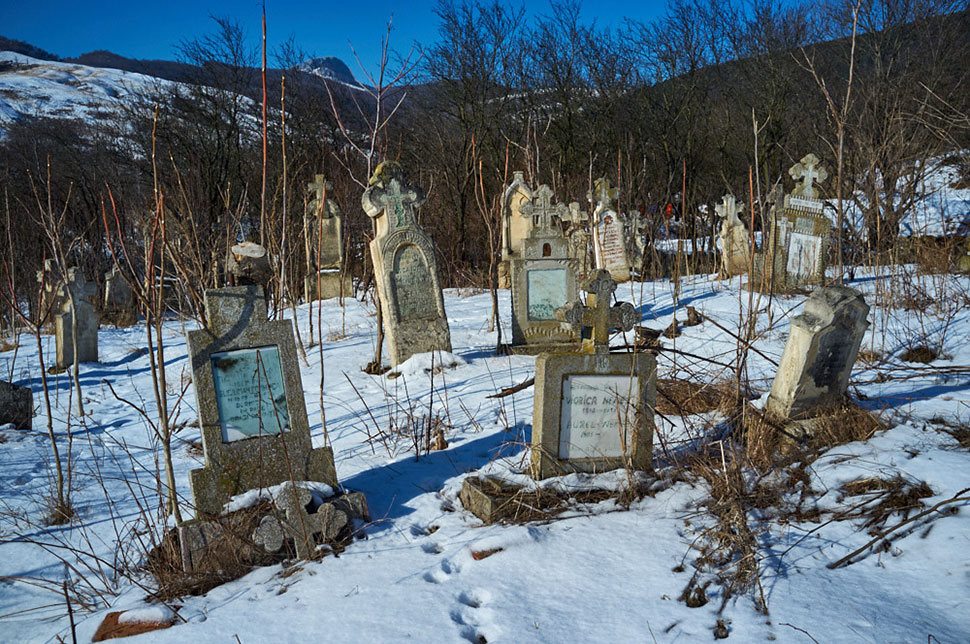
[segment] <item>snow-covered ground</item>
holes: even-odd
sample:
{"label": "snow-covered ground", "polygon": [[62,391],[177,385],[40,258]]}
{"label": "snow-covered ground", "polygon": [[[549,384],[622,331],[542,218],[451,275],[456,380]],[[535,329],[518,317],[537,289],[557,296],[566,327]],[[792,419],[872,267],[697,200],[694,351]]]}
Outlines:
{"label": "snow-covered ground", "polygon": [[[734,642],[970,642],[970,507],[956,503],[959,512],[934,514],[916,530],[845,568],[825,568],[871,539],[860,520],[833,521],[829,512],[858,502],[839,491],[846,481],[873,476],[928,482],[927,508],[970,486],[970,452],[943,430],[970,426],[970,373],[957,367],[970,365],[970,279],[947,276],[924,284],[936,302],[913,310],[874,307],[863,347],[884,357],[880,364],[857,362],[850,391],[890,426],[867,441],[831,448],[808,468],[809,504],[820,508],[822,518],[778,522],[766,514],[750,513],[768,615],[758,612],[751,594],[729,600],[720,615],[722,591],[716,583],[707,588],[708,604],[693,609],[678,599],[694,573],[699,533],[714,521],[702,505],[709,491],[704,481],[670,477],[669,452],[690,450],[690,439],[711,424],[698,417],[658,416],[655,457],[660,477],[649,495],[625,508],[612,499],[595,504],[575,504],[554,520],[519,525],[483,525],[456,500],[463,478],[479,470],[521,479],[527,470],[533,399],[532,388],[496,400],[486,396],[533,376],[535,359],[527,356],[495,356],[488,293],[448,290],[445,298],[456,364],[432,375],[416,359],[395,377],[366,375],[361,369],[371,358],[376,335],[372,307],[350,299],[343,312],[334,300],[323,303],[323,337],[323,352],[311,348],[301,368],[314,445],[325,443],[319,391],[322,372],[326,428],[342,486],[366,493],[373,521],[343,553],[317,562],[264,567],[200,596],[178,600],[178,625],[137,637],[144,642],[400,642],[709,642],[720,619]],[[90,602],[90,611],[73,604],[79,642],[88,641],[108,610],[145,609],[152,582],[149,576],[115,577],[111,566],[138,565],[145,528],[142,507],[155,516],[157,451],[147,423],[122,398],[154,415],[144,331],[138,327],[100,331],[101,362],[80,368],[87,418],[69,417],[70,389],[66,374],[53,381],[54,428],[63,455],[72,437],[76,521],[65,527],[43,526],[43,498],[49,491],[51,461],[34,343],[25,335],[14,364],[12,351],[0,354],[0,373],[33,387],[38,414],[32,432],[0,431],[0,642],[71,641],[61,583],[66,580]],[[738,343],[731,334],[750,299],[739,283],[698,276],[684,282],[676,306],[680,321],[688,304],[709,319],[663,345],[686,353],[659,355],[659,375],[710,383],[731,377]],[[804,297],[755,297],[760,336],[747,362],[752,386],[767,393],[793,314],[800,311]],[[449,448],[416,457],[407,436],[368,442],[368,435],[428,412],[444,421]],[[670,282],[621,284],[616,295],[639,306],[646,326],[666,329],[676,312]],[[189,373],[184,334],[192,326],[173,320],[164,329],[172,405]],[[200,465],[198,428],[184,427],[177,434],[174,457],[178,490],[188,496],[188,471]],[[906,271],[895,276],[860,274],[853,286],[865,291],[870,302],[900,295],[898,285],[915,281]],[[943,357],[929,366],[901,363],[898,356],[919,335],[942,349]],[[181,402],[179,422],[196,419],[191,387]],[[307,340],[310,306],[298,310],[301,337]],[[626,476],[604,474],[599,482],[622,488]],[[509,293],[502,291],[503,325],[508,330]],[[485,559],[472,555],[501,549]],[[895,513],[886,527],[903,520]]]}

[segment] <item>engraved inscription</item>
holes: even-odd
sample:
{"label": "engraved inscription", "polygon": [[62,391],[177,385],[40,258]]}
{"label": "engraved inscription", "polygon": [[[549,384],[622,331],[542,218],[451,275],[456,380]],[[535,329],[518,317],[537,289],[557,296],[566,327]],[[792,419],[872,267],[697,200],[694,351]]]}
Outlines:
{"label": "engraved inscription", "polygon": [[624,456],[624,448],[629,449],[631,435],[634,427],[635,411],[633,403],[637,386],[637,378],[626,375],[568,375],[563,380],[559,455],[560,459],[595,458],[615,458]]}
{"label": "engraved inscription", "polygon": [[395,255],[391,279],[398,320],[433,319],[437,317],[437,308],[433,282],[421,249],[411,244],[400,247]]}
{"label": "engraved inscription", "polygon": [[623,225],[613,212],[607,212],[599,228],[599,235],[604,267],[608,269],[626,268],[626,254],[623,236]]}
{"label": "engraved inscription", "polygon": [[819,263],[821,250],[821,237],[793,231],[790,235],[788,258],[786,269],[788,275],[801,279],[806,279],[813,276]]}
{"label": "engraved inscription", "polygon": [[226,443],[262,435],[278,435],[290,429],[286,397],[278,346],[268,346],[228,351],[210,354],[219,417],[222,429],[222,440]]}
{"label": "engraved inscription", "polygon": [[555,320],[555,309],[565,305],[567,298],[567,272],[565,268],[558,268],[554,269],[533,269],[527,271],[527,305],[528,319],[538,321]]}
{"label": "engraved inscription", "polygon": [[798,217],[796,220],[795,230],[799,232],[810,234],[814,234],[815,228],[815,222],[812,218],[806,217]]}

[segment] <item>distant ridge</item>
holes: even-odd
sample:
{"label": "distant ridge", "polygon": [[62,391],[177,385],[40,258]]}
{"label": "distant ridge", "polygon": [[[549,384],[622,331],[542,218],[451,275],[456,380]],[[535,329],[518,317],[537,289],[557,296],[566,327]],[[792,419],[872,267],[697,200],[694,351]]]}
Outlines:
{"label": "distant ridge", "polygon": [[9,51],[21,54],[37,59],[52,61],[60,61],[59,57],[38,47],[25,42],[0,36],[0,51]]}

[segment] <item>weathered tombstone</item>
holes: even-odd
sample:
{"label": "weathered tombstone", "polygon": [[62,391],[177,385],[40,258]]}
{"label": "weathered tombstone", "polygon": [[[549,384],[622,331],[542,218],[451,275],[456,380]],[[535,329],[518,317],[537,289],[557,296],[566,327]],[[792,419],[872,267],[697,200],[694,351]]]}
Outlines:
{"label": "weathered tombstone", "polygon": [[827,178],[828,174],[814,154],[809,154],[789,170],[789,174],[796,180],[796,185],[790,194],[785,195],[780,212],[777,203],[771,212],[771,238],[769,244],[769,251],[772,263],[773,281],[791,286],[818,283],[824,280],[826,249],[832,225],[823,212],[823,203],[818,197],[818,191],[814,186]]}
{"label": "weathered tombstone", "polygon": [[104,275],[104,292],[103,313],[104,317],[119,325],[126,325],[134,322],[135,314],[135,303],[130,284],[124,278],[116,265]]}
{"label": "weathered tombstone", "polygon": [[588,228],[589,216],[587,212],[581,210],[579,202],[571,202],[565,215],[565,219],[569,224],[566,233],[569,243],[569,249],[570,257],[576,261],[577,279],[584,279],[594,267],[594,260],[592,248],[592,235]]}
{"label": "weathered tombstone", "polygon": [[631,330],[639,317],[632,304],[624,303],[610,307],[610,299],[617,286],[607,270],[599,269],[590,276],[583,287],[588,293],[586,305],[575,301],[557,311],[558,318],[581,330],[584,340],[582,350],[570,353],[544,353],[537,356],[536,367],[531,461],[533,478],[543,478],[573,472],[599,472],[624,467],[636,470],[651,470],[654,407],[656,392],[656,359],[652,352],[609,353],[610,328]]}
{"label": "weathered tombstone", "polygon": [[556,219],[565,216],[566,208],[563,204],[552,205],[552,190],[544,184],[536,192],[533,201],[522,205],[521,210],[528,217],[536,219],[536,223],[523,243],[520,257],[511,259],[512,342],[511,349],[514,353],[533,354],[550,350],[568,350],[573,348],[580,336],[556,319],[554,310],[577,298],[576,260],[570,256],[569,243]]}
{"label": "weathered tombstone", "polygon": [[377,219],[377,234],[370,244],[392,367],[414,354],[435,351],[451,351],[451,340],[432,240],[418,225],[415,210],[425,199],[423,188],[409,182],[400,164],[385,161],[377,169],[362,197],[363,210],[371,217]]}
{"label": "weathered tombstone", "polygon": [[529,185],[525,183],[523,171],[515,171],[513,175],[513,181],[504,191],[502,199],[502,256],[498,269],[499,281],[498,288],[511,288],[511,259],[521,258],[523,241],[528,237],[533,228],[533,218],[522,214],[521,207],[533,199],[533,191]]}
{"label": "weathered tombstone", "polygon": [[234,286],[258,285],[265,290],[271,277],[271,270],[268,253],[264,247],[253,242],[245,241],[231,247],[227,262],[227,271],[231,277]]}
{"label": "weathered tombstone", "polygon": [[616,191],[605,178],[599,178],[594,183],[594,188],[587,196],[590,202],[596,204],[594,213],[595,229],[593,240],[597,268],[606,269],[617,282],[625,282],[630,280],[632,263],[630,258],[625,219],[613,209],[612,203],[616,196]]}
{"label": "weathered tombstone", "polygon": [[74,333],[72,327],[73,314],[77,314],[77,330],[78,362],[98,362],[98,340],[99,318],[95,308],[87,299],[75,298],[73,313],[69,300],[64,310],[55,316],[56,368],[60,369],[72,365],[74,361]]}
{"label": "weathered tombstone", "polygon": [[220,514],[232,496],[249,490],[269,487],[287,481],[319,481],[336,488],[337,484],[331,448],[312,448],[297,354],[290,320],[267,321],[267,308],[260,286],[248,285],[205,291],[205,302],[208,328],[188,333],[188,344],[206,465],[190,472],[190,484],[199,516]]}
{"label": "weathered tombstone", "polygon": [[738,212],[743,208],[743,204],[737,202],[733,194],[725,194],[721,204],[715,206],[715,211],[722,220],[720,231],[718,237],[721,244],[722,261],[724,273],[729,277],[746,273],[749,269],[750,259],[750,236],[747,229],[738,217]]}
{"label": "weathered tombstone", "polygon": [[792,319],[791,329],[766,406],[769,412],[782,418],[795,419],[809,415],[814,411],[839,402],[843,399],[852,367],[856,359],[865,332],[869,325],[866,319],[869,309],[860,291],[843,286],[817,288],[807,300],[804,312]]}
{"label": "weathered tombstone", "polygon": [[10,423],[18,430],[30,430],[32,426],[33,408],[32,388],[3,381],[0,381],[0,425]]}
{"label": "weathered tombstone", "polygon": [[316,175],[315,181],[307,185],[307,191],[315,195],[308,201],[305,222],[307,234],[305,235],[307,256],[310,260],[310,265],[318,269],[305,277],[305,301],[347,296],[354,292],[351,277],[344,272],[343,258],[342,211],[335,200],[326,195],[333,190],[332,184],[324,179],[324,175]]}

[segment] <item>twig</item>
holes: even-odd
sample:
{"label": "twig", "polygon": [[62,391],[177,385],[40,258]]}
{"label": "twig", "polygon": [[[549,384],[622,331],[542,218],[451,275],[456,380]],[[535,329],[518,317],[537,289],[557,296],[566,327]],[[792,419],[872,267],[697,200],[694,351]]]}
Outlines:
{"label": "twig", "polygon": [[535,382],[535,378],[533,377],[519,384],[503,389],[498,393],[487,396],[488,399],[494,399],[503,398],[533,386]]}

